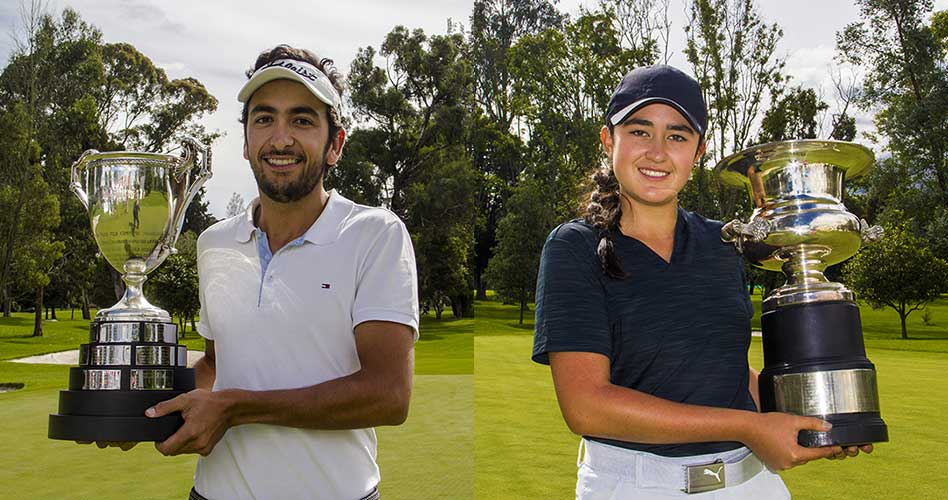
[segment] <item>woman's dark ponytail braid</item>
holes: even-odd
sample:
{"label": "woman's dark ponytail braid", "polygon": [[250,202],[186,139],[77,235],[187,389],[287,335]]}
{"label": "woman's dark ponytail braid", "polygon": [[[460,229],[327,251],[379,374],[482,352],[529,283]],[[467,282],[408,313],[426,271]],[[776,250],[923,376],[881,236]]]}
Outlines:
{"label": "woman's dark ponytail braid", "polygon": [[590,195],[590,200],[586,208],[584,219],[598,230],[599,238],[597,249],[597,253],[602,269],[610,278],[617,279],[625,278],[627,275],[622,268],[621,261],[614,248],[614,233],[619,231],[619,225],[621,217],[620,189],[618,181],[611,168],[603,168],[596,171],[592,177],[597,187]]}

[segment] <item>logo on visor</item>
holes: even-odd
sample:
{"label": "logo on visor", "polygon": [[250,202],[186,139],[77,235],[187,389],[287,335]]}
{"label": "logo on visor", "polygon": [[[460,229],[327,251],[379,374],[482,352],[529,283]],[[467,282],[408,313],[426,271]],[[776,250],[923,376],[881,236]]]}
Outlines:
{"label": "logo on visor", "polygon": [[296,65],[292,62],[287,60],[280,60],[265,66],[262,70],[271,67],[282,67],[288,69],[309,80],[314,82],[318,80],[318,75],[307,69]]}

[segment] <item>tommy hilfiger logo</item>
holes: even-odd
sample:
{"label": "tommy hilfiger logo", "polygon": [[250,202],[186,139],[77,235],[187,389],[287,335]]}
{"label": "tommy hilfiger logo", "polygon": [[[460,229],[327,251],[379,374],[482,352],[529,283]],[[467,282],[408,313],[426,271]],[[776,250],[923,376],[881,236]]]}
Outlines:
{"label": "tommy hilfiger logo", "polygon": [[321,286],[322,289],[329,289],[331,288],[331,284],[329,283],[322,283]]}

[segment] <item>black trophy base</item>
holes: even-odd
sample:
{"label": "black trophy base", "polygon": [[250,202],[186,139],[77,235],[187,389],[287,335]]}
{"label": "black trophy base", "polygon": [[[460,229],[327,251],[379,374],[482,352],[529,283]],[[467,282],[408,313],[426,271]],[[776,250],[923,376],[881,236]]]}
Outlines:
{"label": "black trophy base", "polygon": [[60,391],[58,413],[49,415],[48,438],[53,439],[79,441],[108,441],[119,442],[142,441],[164,441],[183,425],[183,418],[178,413],[156,418],[145,417],[145,411],[150,407],[190,391],[195,387],[194,372],[192,368],[176,367],[175,390],[81,390],[81,368],[71,368],[70,390]]}
{"label": "black trophy base", "polygon": [[183,419],[178,413],[157,418],[140,417],[102,416],[85,416],[49,414],[48,437],[52,439],[77,441],[120,442],[162,441],[173,435],[183,424]]}
{"label": "black trophy base", "polygon": [[[829,432],[803,430],[798,434],[798,443],[804,447],[851,446],[888,441],[887,426],[880,416],[875,378],[875,367],[866,356],[858,307],[850,301],[830,301],[780,307],[762,314],[761,321],[765,367],[760,373],[759,389],[762,412],[778,411],[821,418],[834,426]],[[864,375],[835,379],[836,384],[848,384],[845,389],[860,395],[861,406],[845,408],[846,412],[818,414],[808,412],[807,398],[814,398],[823,393],[832,394],[834,386],[815,391],[790,384],[778,395],[777,377],[814,375],[847,372]],[[823,399],[820,406],[833,408],[832,400]]]}
{"label": "black trophy base", "polygon": [[832,415],[822,418],[834,425],[829,432],[812,431],[806,430],[800,432],[798,436],[798,443],[802,446],[812,448],[830,446],[859,446],[868,444],[888,441],[888,433],[886,425],[878,413],[857,413],[851,414]]}

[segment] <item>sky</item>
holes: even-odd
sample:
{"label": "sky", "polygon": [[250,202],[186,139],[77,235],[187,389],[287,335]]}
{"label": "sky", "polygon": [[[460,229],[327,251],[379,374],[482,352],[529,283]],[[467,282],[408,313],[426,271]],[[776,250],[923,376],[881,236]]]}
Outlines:
{"label": "sky", "polygon": [[[345,73],[360,47],[379,47],[386,34],[396,25],[422,29],[428,34],[445,34],[449,19],[468,25],[474,0],[352,0],[340,2],[320,2],[308,0],[258,2],[232,0],[46,0],[49,10],[56,13],[68,6],[78,11],[83,19],[101,29],[106,42],[129,42],[167,72],[169,78],[195,77],[219,100],[218,110],[202,121],[208,129],[220,131],[225,135],[213,144],[213,178],[205,185],[212,215],[223,218],[230,195],[235,192],[248,201],[257,195],[251,169],[242,156],[242,130],[237,120],[241,109],[235,95],[245,80],[244,74],[261,51],[281,43],[307,48],[324,57],[331,57]],[[835,36],[845,25],[858,19],[858,9],[851,0],[757,0],[759,12],[767,22],[777,22],[784,32],[777,54],[787,60],[785,71],[798,84],[821,91],[823,100],[834,106],[834,94],[829,70],[835,51]],[[1,0],[0,5],[0,29],[7,35],[0,38],[0,60],[4,66],[10,55],[19,17],[18,6],[23,0]],[[684,48],[685,0],[671,0],[672,47]],[[560,0],[559,9],[576,14],[581,3],[575,0]],[[688,71],[688,65],[680,50],[671,57],[670,63]],[[869,114],[858,116],[857,129],[864,130],[872,126]],[[948,0],[935,0],[936,11],[948,8]]]}

